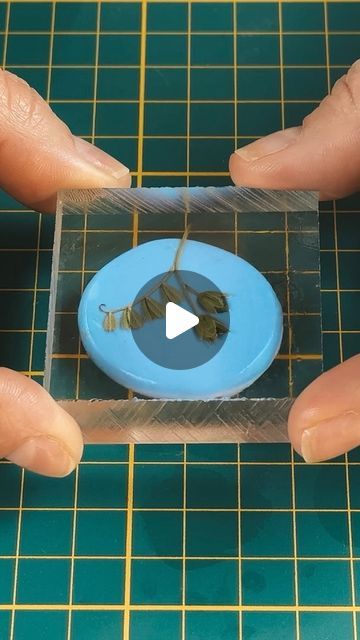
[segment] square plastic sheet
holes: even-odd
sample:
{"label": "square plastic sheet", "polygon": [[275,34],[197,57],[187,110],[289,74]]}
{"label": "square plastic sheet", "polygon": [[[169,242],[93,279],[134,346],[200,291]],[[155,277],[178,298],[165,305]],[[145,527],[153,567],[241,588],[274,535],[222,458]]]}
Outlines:
{"label": "square plastic sheet", "polygon": [[[56,223],[47,342],[45,385],[66,410],[80,423],[86,442],[265,442],[285,442],[287,415],[293,399],[322,369],[321,319],[317,195],[313,193],[264,191],[232,187],[195,187],[191,188],[146,188],[64,192],[59,196]],[[239,397],[204,401],[174,401],[134,397],[133,392],[114,383],[91,362],[81,344],[77,324],[77,311],[84,288],[97,271],[115,257],[141,243],[167,237],[181,237],[187,225],[191,228],[190,237],[227,250],[246,259],[262,272],[276,291],[284,311],[284,335],[280,352],[267,372]]]}

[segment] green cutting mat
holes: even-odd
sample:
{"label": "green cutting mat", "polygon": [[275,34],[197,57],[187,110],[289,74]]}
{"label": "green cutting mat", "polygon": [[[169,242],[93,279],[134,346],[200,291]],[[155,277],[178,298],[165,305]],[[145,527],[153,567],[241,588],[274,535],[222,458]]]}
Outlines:
{"label": "green cutting mat", "polygon": [[[77,473],[64,480],[48,480],[21,471],[4,461],[0,467],[0,638],[6,640],[236,640],[356,640],[360,634],[360,452],[327,464],[306,466],[285,446],[190,445],[186,446],[89,447]],[[0,41],[5,66],[32,83],[77,135],[84,136],[119,158],[131,168],[138,185],[228,184],[227,157],[234,148],[282,126],[298,124],[360,53],[360,6],[358,2],[152,2],[0,2]],[[52,241],[53,220],[28,211],[2,193],[0,197],[0,362],[42,380]],[[322,206],[321,223],[325,364],[329,367],[360,350],[360,299],[358,258],[360,246],[359,198]]]}

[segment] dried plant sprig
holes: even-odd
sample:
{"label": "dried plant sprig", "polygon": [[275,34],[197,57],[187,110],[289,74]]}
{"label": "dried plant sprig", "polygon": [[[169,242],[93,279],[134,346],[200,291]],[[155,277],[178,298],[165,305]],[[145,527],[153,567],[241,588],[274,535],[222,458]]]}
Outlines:
{"label": "dried plant sprig", "polygon": [[[106,315],[103,322],[103,329],[108,332],[115,331],[118,327],[124,329],[137,329],[143,327],[145,322],[163,318],[166,313],[166,303],[171,302],[178,304],[183,300],[187,301],[191,309],[199,318],[199,324],[194,329],[199,339],[213,343],[218,337],[228,332],[227,326],[211,314],[222,313],[229,310],[226,294],[218,291],[205,291],[199,292],[183,281],[179,271],[179,263],[189,232],[189,227],[187,227],[179,243],[172,265],[156,285],[151,288],[148,292],[127,306],[109,310],[104,304],[99,305],[99,310]],[[173,274],[176,278],[179,288],[172,286],[167,282]],[[198,306],[208,312],[207,314],[199,314],[192,297],[194,297]],[[160,295],[160,301],[152,297],[157,291]],[[120,313],[120,322],[118,324],[115,316]],[[138,310],[134,309],[135,305]]]}
{"label": "dried plant sprig", "polygon": [[141,297],[136,300],[132,305],[128,305],[121,307],[113,309],[108,309],[105,304],[99,304],[99,310],[104,313],[110,313],[116,314],[123,311],[130,306],[134,306],[140,304],[145,298],[149,298],[151,295],[159,290],[162,284],[166,283],[166,282],[170,277],[173,273],[178,271],[178,266],[181,255],[186,241],[189,233],[190,227],[187,227],[180,241],[172,264],[169,269],[164,275],[159,282],[155,285],[145,294]]}

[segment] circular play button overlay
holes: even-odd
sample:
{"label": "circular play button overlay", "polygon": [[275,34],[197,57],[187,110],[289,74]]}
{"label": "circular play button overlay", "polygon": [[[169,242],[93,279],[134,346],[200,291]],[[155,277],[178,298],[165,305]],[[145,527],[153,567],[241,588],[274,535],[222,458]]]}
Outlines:
{"label": "circular play button overlay", "polygon": [[201,274],[185,270],[178,270],[171,273],[162,273],[150,279],[139,291],[132,306],[141,318],[140,327],[131,329],[133,338],[141,352],[154,363],[168,369],[185,370],[203,365],[213,358],[222,348],[227,338],[230,325],[230,316],[226,298],[213,282]]}

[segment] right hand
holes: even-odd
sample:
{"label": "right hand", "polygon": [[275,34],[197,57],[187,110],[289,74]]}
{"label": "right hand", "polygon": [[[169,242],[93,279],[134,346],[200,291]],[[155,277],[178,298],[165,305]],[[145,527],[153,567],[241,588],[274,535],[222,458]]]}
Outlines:
{"label": "right hand", "polygon": [[[231,157],[230,166],[231,174],[235,183],[253,187],[275,189],[304,189],[319,191],[322,200],[344,197],[360,189],[360,61],[356,61],[345,76],[337,81],[331,92],[314,112],[307,116],[301,126],[274,133],[239,150]],[[316,462],[335,457],[355,447],[360,445],[360,354],[323,374],[301,393],[295,402],[289,416],[289,437],[295,449],[309,462]]]}

